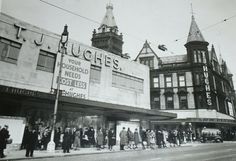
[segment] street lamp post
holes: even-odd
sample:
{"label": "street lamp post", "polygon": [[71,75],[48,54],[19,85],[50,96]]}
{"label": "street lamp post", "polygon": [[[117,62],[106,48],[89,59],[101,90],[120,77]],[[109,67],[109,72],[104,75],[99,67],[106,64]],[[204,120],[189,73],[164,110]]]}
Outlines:
{"label": "street lamp post", "polygon": [[60,43],[61,45],[61,50],[62,48],[61,53],[62,51],[59,67],[59,72],[57,81],[56,96],[55,100],[54,109],[53,118],[52,131],[50,139],[50,142],[48,143],[47,150],[51,152],[55,151],[55,147],[54,138],[55,132],[56,118],[58,106],[58,102],[60,89],[60,82],[62,70],[62,65],[64,54],[66,54],[66,47],[68,40],[68,38],[69,34],[67,28],[68,30],[68,26],[66,24],[64,27],[64,30],[62,34],[61,35]]}

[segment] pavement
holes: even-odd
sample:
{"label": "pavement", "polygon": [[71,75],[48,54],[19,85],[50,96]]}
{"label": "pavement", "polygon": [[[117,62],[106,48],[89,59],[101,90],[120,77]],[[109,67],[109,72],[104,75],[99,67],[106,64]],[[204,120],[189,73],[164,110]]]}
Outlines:
{"label": "pavement", "polygon": [[[91,154],[108,153],[113,153],[122,152],[119,150],[119,146],[117,145],[113,147],[113,151],[108,150],[107,148],[99,150],[96,149],[98,148],[81,148],[78,150],[70,150],[70,153],[63,153],[63,151],[61,150],[55,150],[55,152],[51,152],[44,150],[35,150],[34,152],[34,156],[32,157],[25,157],[25,150],[19,150],[19,147],[20,146],[12,144],[14,145],[8,145],[7,149],[5,149],[4,153],[6,156],[5,158],[1,158],[0,161],[5,160],[23,160],[28,159],[26,160],[33,159],[45,158],[62,157],[70,156],[83,155]],[[193,142],[191,143],[181,144],[181,147],[190,146],[197,146],[204,145],[204,144],[197,142]],[[133,149],[126,149],[125,152],[134,151]],[[141,144],[136,151],[141,150],[142,150]]]}

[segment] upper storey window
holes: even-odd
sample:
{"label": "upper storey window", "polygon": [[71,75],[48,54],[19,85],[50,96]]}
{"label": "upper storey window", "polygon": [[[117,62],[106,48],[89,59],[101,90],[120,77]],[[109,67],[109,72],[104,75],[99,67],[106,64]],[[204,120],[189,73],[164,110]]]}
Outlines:
{"label": "upper storey window", "polygon": [[165,86],[168,87],[172,87],[172,76],[171,75],[167,75],[166,77],[165,75]]}
{"label": "upper storey window", "polygon": [[153,77],[153,87],[155,88],[159,88],[159,77]]}
{"label": "upper storey window", "polygon": [[142,57],[144,58],[140,58],[140,63],[145,65],[149,66],[150,69],[153,69],[154,67],[154,57]]}
{"label": "upper storey window", "polygon": [[41,70],[53,73],[54,71],[55,62],[56,58],[56,55],[42,50],[40,50],[38,61],[37,66],[37,70]]}
{"label": "upper storey window", "polygon": [[178,75],[178,82],[180,87],[182,87],[186,86],[185,77],[184,73],[183,75],[181,74],[182,75]]}
{"label": "upper storey window", "polygon": [[90,81],[96,83],[100,83],[101,81],[101,67],[96,67],[98,66],[91,65],[90,74]]}
{"label": "upper storey window", "polygon": [[15,64],[17,63],[17,61],[19,54],[21,46],[21,44],[14,42],[13,41],[2,38],[0,38],[0,60],[3,61]]}
{"label": "upper storey window", "polygon": [[206,63],[206,56],[204,55],[206,55],[205,52],[206,51],[200,50],[195,50],[194,49],[193,54],[194,63]]}

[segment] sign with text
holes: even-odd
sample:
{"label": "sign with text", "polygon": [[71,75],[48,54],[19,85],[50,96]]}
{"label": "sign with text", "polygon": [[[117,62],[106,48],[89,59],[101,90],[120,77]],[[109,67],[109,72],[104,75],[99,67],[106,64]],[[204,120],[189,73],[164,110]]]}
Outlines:
{"label": "sign with text", "polygon": [[[62,63],[62,67],[60,83],[60,90],[62,90],[62,96],[66,96],[70,97],[87,99],[88,97],[89,80],[90,72],[90,62],[80,59],[77,58],[72,56],[64,55],[63,58]],[[57,87],[59,72],[61,57],[61,53],[58,53],[56,61],[54,76],[53,84],[53,88],[56,89]]]}
{"label": "sign with text", "polygon": [[210,87],[209,76],[208,69],[207,65],[204,65],[203,67],[203,71],[204,79],[205,87],[206,95],[207,105],[211,106],[212,105],[211,92]]}

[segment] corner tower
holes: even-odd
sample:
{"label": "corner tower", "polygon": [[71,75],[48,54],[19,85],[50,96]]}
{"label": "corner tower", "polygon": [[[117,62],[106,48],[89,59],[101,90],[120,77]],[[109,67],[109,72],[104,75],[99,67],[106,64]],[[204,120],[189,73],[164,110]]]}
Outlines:
{"label": "corner tower", "polygon": [[187,50],[187,54],[188,60],[191,64],[200,63],[208,63],[208,51],[207,47],[209,44],[210,43],[206,42],[197,24],[193,15],[192,14],[192,19],[190,28],[187,40],[187,42],[185,45],[185,46]]}
{"label": "corner tower", "polygon": [[118,34],[118,28],[116,24],[115,19],[113,15],[113,6],[110,2],[106,7],[106,13],[98,30],[94,29],[93,34],[91,41],[92,41],[92,46],[102,49],[109,52],[113,53],[117,55],[122,56],[123,37],[122,34]]}

